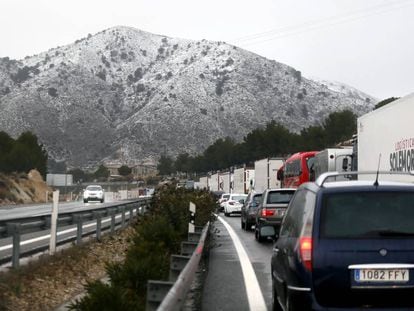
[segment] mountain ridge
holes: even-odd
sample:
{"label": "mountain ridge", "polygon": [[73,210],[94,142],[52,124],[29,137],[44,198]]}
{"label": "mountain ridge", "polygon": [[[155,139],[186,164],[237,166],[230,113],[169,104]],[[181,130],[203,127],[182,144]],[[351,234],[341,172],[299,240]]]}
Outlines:
{"label": "mountain ridge", "polygon": [[[129,27],[118,26],[90,35],[65,46],[55,48],[21,60],[0,59],[0,109],[4,112],[0,117],[0,128],[15,136],[25,130],[31,130],[37,134],[53,159],[59,161],[65,160],[72,166],[88,166],[104,160],[118,159],[129,162],[151,159],[156,160],[160,153],[164,152],[173,156],[185,152],[192,154],[201,152],[217,139],[228,136],[240,141],[248,132],[273,120],[296,132],[305,127],[321,123],[328,113],[349,108],[358,115],[372,110],[376,99],[362,92],[356,91],[345,93],[329,89],[328,85],[304,78],[299,71],[289,66],[225,43],[205,40],[196,41],[156,35]],[[47,121],[41,116],[48,116]]]}

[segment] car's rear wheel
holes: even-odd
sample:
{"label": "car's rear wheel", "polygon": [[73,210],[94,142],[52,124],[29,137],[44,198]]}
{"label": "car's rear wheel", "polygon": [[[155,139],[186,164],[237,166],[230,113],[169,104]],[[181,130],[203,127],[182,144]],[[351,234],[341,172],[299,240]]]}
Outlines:
{"label": "car's rear wheel", "polygon": [[286,311],[310,311],[312,310],[311,306],[307,304],[303,301],[298,301],[298,299],[295,299],[289,291],[287,291],[286,304]]}
{"label": "car's rear wheel", "polygon": [[264,242],[264,237],[261,236],[260,231],[260,225],[257,224],[255,230],[255,237],[256,239],[259,243]]}

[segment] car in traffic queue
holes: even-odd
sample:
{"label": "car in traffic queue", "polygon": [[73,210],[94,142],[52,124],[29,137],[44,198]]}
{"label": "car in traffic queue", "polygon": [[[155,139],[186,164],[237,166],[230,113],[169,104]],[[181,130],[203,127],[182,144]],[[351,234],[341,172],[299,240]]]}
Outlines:
{"label": "car in traffic queue", "polygon": [[218,201],[219,207],[219,212],[225,211],[224,210],[224,204],[230,197],[230,193],[222,193],[221,196]]}
{"label": "car in traffic queue", "polygon": [[337,173],[324,173],[316,182],[305,183],[298,188],[290,203],[281,227],[279,238],[274,244],[271,265],[273,300],[273,310],[383,310],[414,310],[414,184],[373,180],[361,180],[326,182],[327,178],[342,175]]}
{"label": "car in traffic queue", "polygon": [[232,214],[241,214],[241,209],[244,203],[247,196],[246,194],[238,194],[232,193],[234,194],[230,194],[230,196],[228,200],[223,203],[224,214],[225,216],[229,216]]}
{"label": "car in traffic queue", "polygon": [[104,202],[104,191],[101,185],[88,185],[84,191],[83,192],[83,201],[84,203],[88,203],[90,201],[98,201],[102,203]]}
{"label": "car in traffic queue", "polygon": [[288,205],[296,190],[295,188],[278,188],[276,189],[266,189],[263,193],[258,207],[256,211],[255,222],[255,237],[258,242],[262,242],[270,237],[272,238],[277,237],[281,223],[286,211]]}
{"label": "car in traffic queue", "polygon": [[263,193],[254,190],[250,191],[246,198],[245,202],[242,207],[241,210],[241,228],[247,231],[247,230],[251,230],[252,227],[255,223],[256,213]]}

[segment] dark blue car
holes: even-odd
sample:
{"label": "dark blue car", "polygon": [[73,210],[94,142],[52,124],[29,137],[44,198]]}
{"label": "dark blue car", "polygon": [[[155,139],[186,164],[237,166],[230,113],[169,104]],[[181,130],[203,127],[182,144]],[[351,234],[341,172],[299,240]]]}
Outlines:
{"label": "dark blue car", "polygon": [[358,181],[324,182],[331,173],[320,177],[316,183],[307,183],[300,186],[291,201],[281,227],[279,238],[274,245],[271,267],[273,290],[273,310],[414,310],[414,184],[390,182]]}

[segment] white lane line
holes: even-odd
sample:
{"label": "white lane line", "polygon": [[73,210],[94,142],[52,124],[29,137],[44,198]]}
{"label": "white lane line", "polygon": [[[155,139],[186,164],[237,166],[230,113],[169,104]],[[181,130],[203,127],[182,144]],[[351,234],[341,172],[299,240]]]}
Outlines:
{"label": "white lane line", "polygon": [[266,304],[255,273],[253,267],[247,254],[239,238],[233,229],[222,217],[218,216],[218,218],[223,224],[226,228],[232,240],[237,252],[240,262],[244,279],[249,305],[250,310],[254,311],[259,310],[267,310]]}
{"label": "white lane line", "polygon": [[[50,233],[46,235],[42,236],[28,240],[27,240],[20,242],[20,246],[21,246],[25,245],[44,240],[49,239],[50,239]],[[60,230],[57,234],[58,236],[77,231],[77,228],[70,228],[72,229],[68,229],[61,231]],[[12,249],[12,244],[9,244],[4,246],[0,247],[0,251],[3,251],[8,249]],[[83,225],[82,228],[89,228],[97,225],[94,223],[90,223],[92,224]],[[110,222],[112,220],[110,219],[104,219],[103,218],[102,223]],[[121,216],[119,215],[114,218],[120,218]]]}

